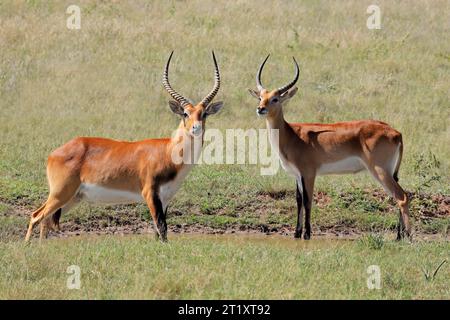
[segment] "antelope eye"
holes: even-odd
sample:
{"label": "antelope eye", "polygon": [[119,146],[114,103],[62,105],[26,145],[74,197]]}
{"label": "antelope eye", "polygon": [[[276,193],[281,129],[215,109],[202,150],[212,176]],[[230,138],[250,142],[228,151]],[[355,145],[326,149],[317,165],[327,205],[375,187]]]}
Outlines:
{"label": "antelope eye", "polygon": [[278,98],[274,98],[273,100],[272,98],[272,103],[277,103],[278,102]]}

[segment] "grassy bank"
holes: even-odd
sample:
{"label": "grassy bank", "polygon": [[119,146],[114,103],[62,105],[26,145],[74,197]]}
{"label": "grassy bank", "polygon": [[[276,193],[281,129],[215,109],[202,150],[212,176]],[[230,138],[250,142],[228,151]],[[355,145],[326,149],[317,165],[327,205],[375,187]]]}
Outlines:
{"label": "grassy bank", "polygon": [[[130,3],[81,1],[81,30],[67,30],[65,10],[71,1],[1,1],[0,9],[0,228],[3,240],[15,237],[25,229],[27,214],[46,198],[45,161],[51,150],[76,136],[99,136],[133,140],[170,135],[179,120],[168,110],[168,96],[161,86],[162,69],[170,50],[176,50],[170,77],[175,88],[193,99],[199,99],[211,89],[213,79],[210,49],[216,50],[224,82],[217,98],[225,101],[223,112],[209,119],[208,128],[262,128],[265,124],[255,117],[255,102],[245,89],[254,86],[254,75],[261,60],[269,51],[273,55],[264,73],[264,82],[270,87],[280,86],[292,78],[292,55],[301,62],[300,92],[284,110],[288,121],[325,122],[373,118],[386,121],[404,134],[405,152],[400,173],[400,181],[404,188],[418,195],[411,205],[415,224],[421,231],[447,234],[449,222],[448,200],[449,192],[449,120],[450,45],[448,41],[449,1],[434,1],[432,5],[422,1],[394,2],[381,0],[382,30],[366,29],[367,4],[359,1],[286,1],[281,4],[240,1],[236,2],[168,1]],[[170,225],[196,224],[215,227],[243,226],[277,228],[292,226],[295,218],[294,182],[281,169],[274,177],[261,176],[257,165],[202,165],[189,175],[170,207]],[[375,196],[377,186],[367,174],[341,177],[320,177],[317,182],[317,197],[324,193],[326,201],[313,207],[313,226],[318,229],[339,226],[344,230],[375,231],[394,228],[398,215],[389,199]],[[81,206],[63,218],[81,226],[93,220],[101,228],[148,218],[148,214],[143,206],[109,209]]]}
{"label": "grassy bank", "polygon": [[[296,204],[294,191],[280,192],[261,192],[256,190],[251,193],[230,200],[224,199],[220,206],[209,198],[200,198],[198,203],[192,201],[178,202],[169,208],[168,223],[170,230],[175,233],[186,232],[220,233],[224,232],[243,231],[288,235],[293,236],[296,219]],[[398,219],[398,209],[395,203],[380,190],[362,190],[355,189],[351,193],[326,193],[322,191],[315,195],[315,205],[312,218],[314,235],[326,234],[348,236],[371,232],[392,232],[396,230]],[[62,232],[67,236],[87,233],[100,234],[104,233],[117,234],[147,233],[152,230],[150,216],[146,205],[110,206],[93,206],[83,204],[62,217]],[[434,195],[413,195],[411,203],[412,220],[415,234],[425,236],[433,234],[448,238],[450,233],[449,197],[438,197]],[[0,206],[0,241],[21,240],[24,236],[29,219],[30,210],[27,204],[18,205],[14,200]],[[38,234],[38,228],[34,231]]]}
{"label": "grassy bank", "polygon": [[[28,247],[15,243],[0,244],[0,298],[89,299],[140,299],[147,298],[156,299],[177,298],[192,299],[233,298],[240,299],[342,298],[351,299],[422,299],[427,298],[450,299],[450,264],[444,264],[433,279],[427,280],[424,275],[427,271],[432,273],[442,261],[450,259],[448,242],[435,241],[410,244],[393,242],[371,237],[356,241],[313,240],[309,242],[288,240],[284,237],[200,236],[174,236],[168,244],[161,244],[146,236],[77,238],[68,240],[50,240],[41,246],[35,243]],[[66,285],[69,276],[66,272],[70,265],[80,266],[81,289],[69,290]],[[371,265],[378,265],[380,269],[381,288],[370,290],[367,286],[367,268]]]}

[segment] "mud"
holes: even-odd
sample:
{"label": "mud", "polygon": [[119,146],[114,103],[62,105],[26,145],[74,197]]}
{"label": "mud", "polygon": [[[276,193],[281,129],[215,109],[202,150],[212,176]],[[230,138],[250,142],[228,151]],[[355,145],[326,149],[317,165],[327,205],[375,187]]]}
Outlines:
{"label": "mud", "polygon": [[[111,214],[93,216],[86,219],[81,219],[75,216],[63,218],[61,223],[62,231],[49,233],[51,237],[62,237],[79,236],[84,234],[97,235],[115,234],[120,235],[143,234],[152,234],[154,230],[149,218],[138,214],[134,206],[119,206],[111,208]],[[267,235],[294,236],[294,225],[288,225],[274,226],[269,224],[249,225],[228,225],[222,228],[214,228],[200,224],[168,224],[170,234],[240,235]],[[450,218],[450,195],[410,194],[412,211],[415,217],[423,221],[439,218]],[[351,227],[343,223],[328,228],[313,226],[313,237],[327,237],[349,239],[358,238],[363,231]],[[30,212],[30,204],[20,199],[6,201],[0,198],[0,203],[7,204],[9,208],[6,212],[1,213],[0,216],[11,216],[28,219]],[[255,201],[259,204],[255,211],[261,211],[260,214],[265,214],[265,208],[264,204],[290,196],[286,190],[278,192],[260,192]],[[392,200],[381,190],[368,190],[366,195],[380,202],[389,201],[390,205],[383,207],[386,213],[398,210]],[[12,225],[7,231],[0,235],[0,238],[14,238],[23,236],[26,229],[26,225]],[[314,207],[325,207],[333,201],[332,197],[322,192],[316,192],[314,196]],[[345,202],[347,198],[351,203],[353,195],[348,193],[337,195]],[[178,211],[169,209],[169,217],[182,214]],[[434,234],[417,234],[422,238],[433,238]],[[220,214],[220,212],[213,212],[209,214]]]}

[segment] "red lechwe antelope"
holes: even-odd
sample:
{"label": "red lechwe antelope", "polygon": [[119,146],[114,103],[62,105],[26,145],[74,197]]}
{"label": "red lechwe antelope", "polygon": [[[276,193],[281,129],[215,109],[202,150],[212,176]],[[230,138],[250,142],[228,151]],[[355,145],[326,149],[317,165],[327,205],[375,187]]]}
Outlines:
{"label": "red lechwe antelope", "polygon": [[[249,89],[250,93],[260,101],[256,111],[259,116],[265,116],[272,148],[277,152],[281,160],[282,166],[287,172],[296,178],[297,222],[295,233],[295,238],[301,238],[303,229],[303,206],[305,211],[305,226],[304,239],[310,239],[311,233],[310,217],[315,179],[317,175],[347,173],[354,173],[367,169],[389,194],[394,197],[400,208],[400,215],[397,238],[401,239],[404,235],[411,236],[411,230],[409,221],[408,196],[398,183],[398,172],[402,157],[403,148],[402,135],[397,131],[384,122],[369,120],[342,122],[331,124],[305,123],[289,123],[284,119],[282,105],[295,95],[298,88],[294,86],[299,77],[299,67],[294,57],[296,72],[294,80],[283,87],[270,91],[264,88],[261,83],[261,75],[264,65],[269,57],[268,55],[260,66],[256,76],[257,90]],[[278,130],[278,141],[276,133],[273,129]]]}
{"label": "red lechwe antelope", "polygon": [[[123,204],[146,202],[157,230],[156,235],[163,241],[167,240],[166,210],[168,203],[179,188],[183,180],[197,160],[201,150],[206,117],[219,111],[224,103],[220,102],[211,103],[220,88],[220,73],[214,53],[212,53],[215,69],[215,81],[213,89],[200,103],[196,105],[172,89],[168,79],[169,67],[173,51],[166,64],[162,84],[174,100],[169,102],[171,110],[183,118],[173,138],[150,139],[134,142],[119,141],[102,138],[81,137],[74,139],[52,152],[48,158],[47,171],[49,194],[47,201],[38,209],[32,213],[25,241],[30,239],[34,225],[40,223],[40,239],[45,238],[49,229],[59,230],[59,217],[82,199],[92,203]],[[184,161],[174,161],[174,155],[178,160],[181,156]]]}

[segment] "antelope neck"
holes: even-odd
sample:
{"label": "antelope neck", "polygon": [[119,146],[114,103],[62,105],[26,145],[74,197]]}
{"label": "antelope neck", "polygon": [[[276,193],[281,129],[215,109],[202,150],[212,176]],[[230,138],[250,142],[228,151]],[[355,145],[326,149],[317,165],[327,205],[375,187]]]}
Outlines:
{"label": "antelope neck", "polygon": [[171,138],[171,142],[168,151],[170,155],[174,152],[174,148],[179,148],[180,154],[184,159],[188,159],[190,163],[182,163],[182,166],[189,166],[196,163],[199,159],[201,152],[203,144],[203,136],[195,138],[187,133],[185,129],[184,123],[182,120],[176,131],[175,135]]}
{"label": "antelope neck", "polygon": [[287,125],[288,127],[288,123],[285,121],[282,109],[280,106],[279,110],[275,111],[275,113],[271,115],[270,112],[267,116],[266,120],[267,128],[270,129],[278,129],[279,131],[280,139],[283,134],[285,131]]}

